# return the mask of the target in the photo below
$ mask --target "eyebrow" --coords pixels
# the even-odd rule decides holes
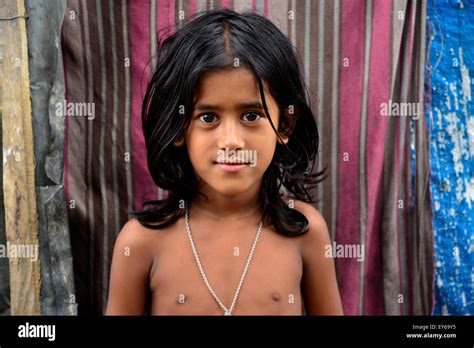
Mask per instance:
[[[251,102],[249,103],[244,103],[238,104],[235,106],[239,109],[262,109],[263,111],[263,105],[259,102]],[[218,105],[200,103],[195,105],[195,110],[222,110],[222,107]]]

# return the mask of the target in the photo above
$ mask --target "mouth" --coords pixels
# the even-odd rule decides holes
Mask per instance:
[[[236,172],[244,168],[250,164],[251,163],[237,162],[212,162],[217,166],[225,171],[230,172]]]

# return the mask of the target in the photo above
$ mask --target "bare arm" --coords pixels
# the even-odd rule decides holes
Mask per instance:
[[[106,315],[145,315],[146,298],[149,286],[149,274],[152,264],[152,259],[147,248],[147,237],[146,232],[136,219],[132,219],[124,225],[115,243],[112,261],[109,289],[108,301]]]
[[[295,208],[306,216],[309,222],[309,231],[301,238],[301,246],[303,262],[303,270],[302,289],[305,306],[306,315],[343,315],[343,311],[339,292],[337,282],[333,258],[325,255],[325,247],[331,244],[327,226],[324,219],[318,211],[309,204],[302,202],[295,202]]]

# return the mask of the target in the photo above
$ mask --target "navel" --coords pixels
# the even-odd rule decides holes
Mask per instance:
[[[271,296],[274,301],[280,301],[281,297],[279,293],[277,292],[273,292]]]

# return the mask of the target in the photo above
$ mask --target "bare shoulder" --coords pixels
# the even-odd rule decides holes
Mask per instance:
[[[141,225],[139,221],[133,218],[128,221],[122,228],[116,240],[115,245],[115,249],[119,249],[125,253],[128,251],[130,254],[133,250],[138,257],[139,254],[141,259],[153,257],[152,256],[150,248],[151,244],[154,240],[154,236],[156,232]]]
[[[122,228],[117,238],[117,241],[132,243],[136,245],[140,245],[145,243],[148,238],[150,238],[149,234],[147,233],[147,229],[139,223],[138,219],[133,218],[133,219],[128,220],[126,224]]]
[[[312,205],[306,202],[298,200],[292,200],[293,208],[298,211],[305,216],[308,221],[309,227],[308,233],[304,234],[314,237],[315,234],[325,234],[327,231],[327,225],[325,220],[319,211]]]
[[[114,249],[110,277],[109,294],[106,314],[111,315],[143,315],[145,312],[145,306],[149,281],[149,272],[153,265],[152,246],[152,231],[143,226],[135,219],[131,219],[124,225],[116,239]]]
[[[326,222],[323,217],[317,209],[312,205],[306,202],[298,200],[293,200],[294,204],[294,208],[304,215],[307,219],[309,223],[309,227],[315,229],[327,228]]]
[[[312,205],[308,203],[298,200],[292,200],[293,205],[294,209],[298,211],[305,216],[308,221],[308,230],[305,234],[301,236],[300,241],[301,248],[303,255],[309,250],[313,250],[316,248],[324,247],[331,242],[330,241],[328,228],[326,222],[324,218],[318,210]]]
[[[337,283],[334,260],[326,255],[326,248],[331,244],[328,228],[324,219],[317,209],[310,204],[300,201],[293,201],[295,209],[304,215],[308,221],[309,225],[308,231],[299,238],[301,255],[303,262],[303,269],[302,286],[305,308],[306,315],[339,315],[343,314],[343,310]]]

